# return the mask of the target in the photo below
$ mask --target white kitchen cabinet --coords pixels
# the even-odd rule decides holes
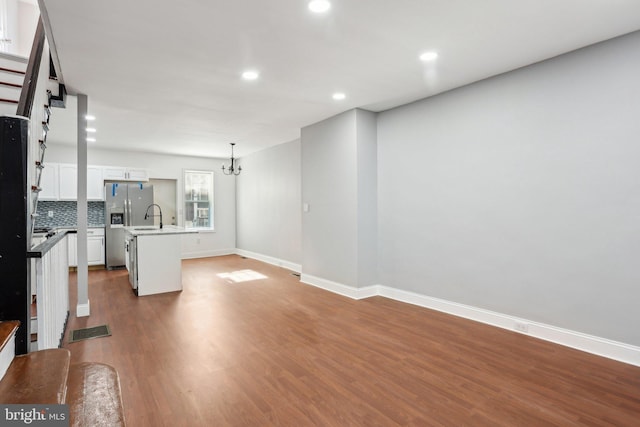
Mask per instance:
[[[73,164],[48,164],[43,171],[50,169],[53,173],[50,175],[46,175],[46,187],[53,189],[50,193],[46,193],[44,198],[45,186],[41,184],[42,191],[39,196],[41,200],[61,200],[68,201],[77,200],[77,165]],[[87,166],[87,200],[104,200],[104,193],[103,168],[99,166]]]
[[[103,167],[103,176],[104,180],[126,180],[126,168],[120,167]]]
[[[39,200],[58,200],[59,197],[58,192],[58,164],[52,163],[45,163],[40,180],[40,185],[41,191],[39,194]]]
[[[88,265],[97,265],[104,264],[104,236],[97,237],[93,236],[88,236],[87,241],[88,261]]]
[[[196,233],[196,230],[187,230],[181,227],[171,226],[166,226],[161,229],[153,227],[124,227],[125,238],[128,245],[128,252],[129,260],[127,264],[130,284],[135,291],[136,295],[141,296],[182,290],[181,255],[181,243],[182,235]]]
[[[146,169],[135,168],[113,167],[103,167],[103,174],[104,180],[110,180],[133,181],[149,181],[148,172]]]
[[[67,233],[68,245],[68,262],[70,267],[77,267],[77,234],[73,233]]]
[[[91,228],[87,230],[87,259],[88,265],[103,265],[105,262],[105,249],[104,228]],[[69,265],[73,267],[77,267],[77,234],[68,234],[69,238],[68,251],[69,249]]]
[[[128,169],[127,172],[128,180],[139,181],[148,181],[149,179],[148,175],[148,171],[144,169]]]
[[[59,200],[77,200],[77,166],[74,164],[59,164],[58,167],[59,196]]]
[[[101,201],[104,200],[104,189],[103,172],[103,168],[98,166],[87,166],[87,200],[97,200]]]

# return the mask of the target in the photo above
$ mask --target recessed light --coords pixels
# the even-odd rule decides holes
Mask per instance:
[[[94,128],[86,128],[86,131],[90,133],[95,133],[96,131],[96,129]]]
[[[86,141],[89,142],[96,142],[96,139],[94,138],[86,138]]]
[[[344,100],[346,97],[347,96],[343,93],[334,93],[332,96],[334,100]]]
[[[422,61],[430,61],[434,60],[438,57],[438,53],[433,51],[429,51],[431,52],[426,52],[420,55],[419,58]]]
[[[329,1],[325,0],[313,0],[308,3],[308,7],[312,12],[317,13],[323,13],[328,11],[331,7],[331,5]]]
[[[87,121],[92,121],[96,119],[96,117],[92,115],[86,115],[85,118]]]
[[[242,73],[242,78],[246,80],[255,80],[259,77],[259,73],[257,71],[251,70],[249,70]]]

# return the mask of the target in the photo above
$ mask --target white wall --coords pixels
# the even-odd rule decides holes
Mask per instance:
[[[299,139],[291,142],[279,145],[242,158],[240,163],[243,169],[242,173],[237,178],[237,248],[300,266],[301,259],[301,144]]]
[[[18,15],[18,28],[16,44],[17,46],[16,54],[27,57],[30,55],[32,45],[40,14],[38,6],[34,3],[23,1],[17,1]]]
[[[626,343],[640,346],[640,263],[637,258],[640,251],[640,54],[640,33],[635,33],[431,98],[378,114],[378,155],[380,279],[383,285],[486,309]]]
[[[309,211],[302,214],[302,270],[304,274],[317,277],[357,288],[357,155],[355,109],[303,128],[301,132],[302,148],[302,202],[309,204]]]
[[[15,55],[19,55],[18,48],[18,36],[19,32],[18,25],[18,4],[17,0],[4,0],[0,5],[0,18],[3,22],[3,32],[0,32],[0,40],[9,40],[5,42],[0,41],[0,51],[4,53]]]
[[[303,213],[302,232],[303,249],[302,262],[303,281],[321,286],[327,281],[353,288],[360,288],[377,284],[377,249],[376,114],[362,110],[352,110],[302,129],[302,202],[309,205],[309,211]]]
[[[89,145],[88,152],[88,164],[95,165],[133,167],[148,169],[150,178],[161,179],[172,179],[177,180],[178,197],[178,225],[183,225],[183,169],[210,170],[214,171],[214,218],[215,232],[202,231],[197,234],[190,234],[182,237],[182,254],[183,258],[221,255],[235,252],[235,177],[223,176],[220,169],[225,160],[217,159],[156,154],[92,149]],[[76,157],[75,147],[49,143],[46,155],[46,161],[50,162],[75,163]],[[52,130],[55,126],[55,109],[52,118]]]
[[[358,287],[364,287],[378,284],[378,246],[377,185],[377,114],[359,109],[356,112],[357,168],[357,200],[358,258]]]
[[[9,39],[11,42],[0,42],[0,52],[3,52],[28,58],[30,53],[39,17],[39,10],[36,1],[10,0],[2,2],[7,8],[2,8],[2,4],[0,4],[0,17],[6,25],[4,34],[0,33],[0,38]]]
[[[154,203],[158,204],[161,207],[163,215],[163,225],[177,225],[178,216],[177,213],[177,180],[161,179],[150,179],[149,184],[153,185]],[[160,216],[154,216],[154,225],[159,226],[160,220]]]

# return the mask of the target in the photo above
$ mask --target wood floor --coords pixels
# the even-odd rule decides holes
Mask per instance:
[[[66,331],[108,323],[113,336],[69,344],[66,336],[64,346],[72,352],[72,363],[84,361],[104,362],[115,367],[120,375],[128,426],[558,426],[640,426],[640,368],[627,365],[482,324],[379,297],[356,301],[302,284],[289,271],[236,255],[183,261],[183,292],[136,298],[131,291],[126,271],[90,271],[89,276],[90,318],[71,317]],[[248,269],[267,278],[236,282],[219,275]],[[72,274],[71,303],[75,308],[75,278]],[[252,279],[251,273],[237,274],[238,278]]]

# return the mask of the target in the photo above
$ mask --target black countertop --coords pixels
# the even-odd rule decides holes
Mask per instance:
[[[71,229],[58,229],[57,233],[36,246],[27,251],[27,258],[41,258],[63,239],[68,234],[75,233],[78,231]]]

